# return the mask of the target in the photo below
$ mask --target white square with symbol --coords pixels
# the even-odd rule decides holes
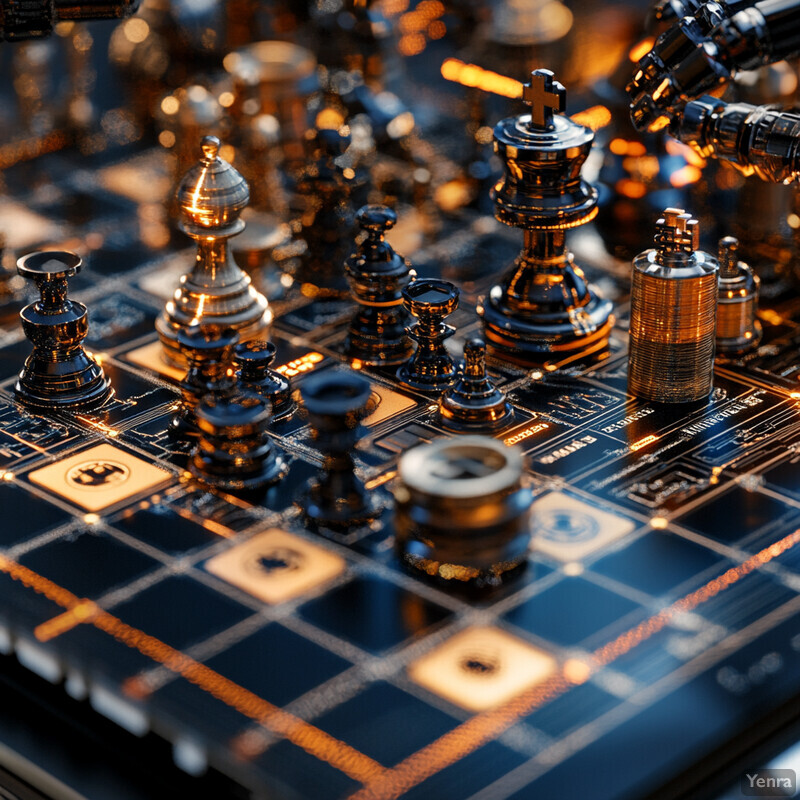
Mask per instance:
[[[438,647],[411,664],[408,669],[410,679],[432,692],[469,711],[481,712],[501,704],[546,680],[556,671],[557,662],[551,655],[496,627],[473,627],[454,635]]]
[[[533,543],[532,549],[564,562],[578,561],[591,553],[629,534],[636,526],[632,520],[609,512],[603,511],[562,492],[552,492],[532,503],[531,512]]]
[[[298,597],[333,579],[345,570],[346,562],[341,557],[288,532],[278,529],[271,529],[212,558],[206,565],[207,570],[268,604],[278,604]]]

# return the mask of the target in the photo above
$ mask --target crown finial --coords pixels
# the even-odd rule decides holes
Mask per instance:
[[[553,126],[553,112],[564,112],[566,105],[566,89],[562,84],[554,79],[554,72],[544,69],[532,71],[530,83],[524,86],[522,96],[523,101],[531,107],[531,114],[530,127],[537,130],[550,130]]]

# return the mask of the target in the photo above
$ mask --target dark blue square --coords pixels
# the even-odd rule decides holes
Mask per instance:
[[[81,597],[95,598],[113,588],[130,582],[159,566],[159,562],[121,543],[107,535],[85,531],[54,540],[23,556],[20,561],[24,565]]]
[[[46,500],[28,493],[8,483],[0,483],[0,507],[3,511],[3,520],[0,524],[0,545],[9,546],[26,541],[37,535],[64,524],[72,518],[69,514]]]
[[[653,531],[629,545],[622,550],[609,555],[594,564],[591,569],[654,596],[665,594],[677,586],[717,565],[720,571],[724,571],[726,563],[720,555],[701,546],[667,532]]]
[[[385,682],[379,682],[370,686],[360,694],[328,712],[313,722],[316,726],[388,767],[396,764],[429,743],[437,739],[457,725],[457,720],[401,690]]]
[[[590,683],[585,683],[556,698],[527,717],[527,721],[535,727],[553,737],[558,738],[574,728],[590,722],[620,703],[621,701]]]
[[[303,617],[319,627],[374,653],[379,653],[421,634],[450,616],[451,612],[420,597],[388,581],[376,578],[357,578],[352,581],[303,606],[300,612]]]
[[[645,611],[638,604],[581,578],[564,578],[554,586],[531,598],[508,612],[505,617],[509,622],[538,636],[566,646],[576,645],[590,637],[605,638],[599,634],[606,628],[627,615],[638,610]]]
[[[114,527],[129,534],[138,540],[169,554],[181,554],[212,543],[217,537],[194,521],[182,517],[169,508],[162,506],[155,506],[133,513],[127,512],[112,523]]]

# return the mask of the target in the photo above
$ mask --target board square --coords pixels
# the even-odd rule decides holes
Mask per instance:
[[[142,495],[165,485],[173,479],[171,474],[121,449],[108,444],[101,444],[32,472],[28,476],[30,481],[91,512],[99,511]]]
[[[412,680],[430,691],[467,710],[475,712],[487,710],[503,703],[551,676],[557,668],[556,660],[549,654],[499,628],[487,627],[470,628],[455,635],[410,665],[407,672]]]

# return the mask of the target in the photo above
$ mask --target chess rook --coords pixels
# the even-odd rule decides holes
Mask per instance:
[[[412,567],[431,576],[449,581],[470,582],[480,585],[494,585],[526,560],[530,538],[529,511],[532,501],[531,491],[522,486],[523,458],[519,448],[507,446],[494,438],[482,436],[467,436],[457,439],[444,439],[414,448],[401,457],[398,467],[399,486],[395,489],[397,546],[400,558]]]
[[[404,308],[402,290],[411,282],[412,274],[409,263],[395,252],[385,240],[385,235],[398,221],[395,212],[385,206],[370,205],[360,208],[356,219],[366,236],[356,252],[346,261],[346,271],[353,296],[359,304],[359,310],[351,320],[345,345],[348,356],[368,365],[391,365],[404,363],[412,354],[412,344],[405,330],[409,320],[408,311]]]
[[[206,395],[196,409],[196,421],[199,434],[188,469],[196,479],[207,486],[233,492],[252,492],[274,485],[286,475],[287,464],[267,433],[270,416],[269,404],[261,397],[248,394],[237,398]]]
[[[628,390],[637,397],[654,402],[681,403],[705,400],[712,391],[716,327],[718,268],[717,260],[699,249],[699,223],[681,209],[668,208],[656,223],[655,248],[640,254],[633,262],[628,370]]]
[[[316,523],[334,529],[344,529],[366,522],[376,515],[374,496],[368,493],[362,482],[355,474],[353,451],[359,436],[359,423],[366,415],[371,391],[369,383],[359,376],[348,372],[333,371],[308,378],[301,384],[300,392],[313,434],[313,440],[325,459],[318,477],[311,484],[303,505],[306,516]]]
[[[567,93],[548,70],[536,70],[523,91],[523,99],[531,105],[531,115],[504,119],[494,129],[495,150],[505,163],[505,177],[493,190],[496,218],[504,224],[524,229],[524,248],[501,282],[491,288],[479,307],[488,346],[499,357],[525,365],[538,363],[558,355],[587,355],[605,349],[613,322],[611,302],[604,300],[587,284],[583,272],[575,265],[566,245],[565,231],[590,221],[596,214],[597,191],[580,177],[580,170],[592,147],[594,133],[563,115]]]
[[[68,298],[68,279],[78,273],[82,266],[81,258],[72,252],[44,251],[30,254],[18,260],[17,270],[20,275],[34,282],[40,293],[40,299],[24,308],[20,313],[24,333],[33,346],[33,351],[26,360],[14,389],[17,400],[35,409],[47,410],[64,409],[92,409],[101,405],[111,397],[113,390],[101,366],[88,355],[82,345],[88,333],[87,309],[84,305]]]
[[[228,252],[228,239],[242,231],[246,224],[238,217],[249,201],[249,190],[246,182],[234,168],[218,156],[220,141],[214,136],[205,136],[201,142],[202,156],[201,161],[185,175],[177,191],[177,198],[182,214],[181,229],[196,241],[198,249],[195,265],[191,272],[183,277],[173,297],[155,323],[164,349],[164,358],[173,366],[185,366],[186,362],[178,341],[178,332],[194,325],[215,325],[236,330],[242,341],[265,336],[272,317],[267,301],[251,284],[250,277],[235,264]]]
[[[455,382],[457,375],[457,366],[443,343],[455,333],[455,328],[445,323],[444,319],[455,311],[458,305],[459,291],[453,284],[437,279],[419,279],[403,289],[402,293],[406,309],[418,320],[407,329],[408,335],[417,342],[417,350],[409,360],[397,370],[397,379],[405,385],[423,392],[439,393],[446,390]]]

